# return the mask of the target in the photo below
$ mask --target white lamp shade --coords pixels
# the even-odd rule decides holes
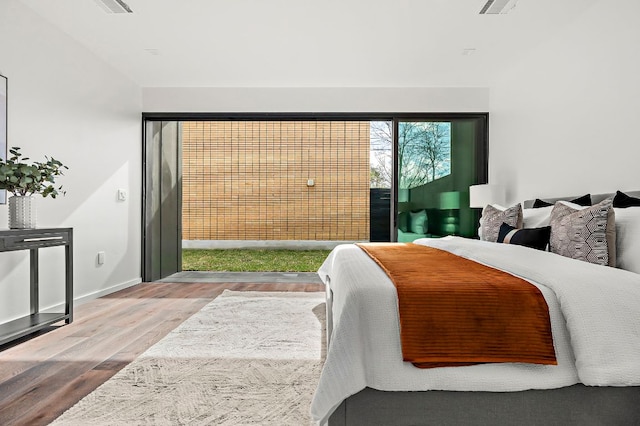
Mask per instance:
[[[492,203],[499,204],[503,204],[505,199],[504,189],[501,185],[487,184],[483,184],[479,185],[473,185],[469,187],[470,205],[471,208],[483,208],[487,205]]]

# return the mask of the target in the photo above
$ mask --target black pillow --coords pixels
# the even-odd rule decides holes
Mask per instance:
[[[590,194],[585,194],[585,195],[569,201],[573,203],[577,204],[581,206],[590,206],[592,205],[591,196]]]
[[[540,250],[546,250],[550,240],[551,227],[549,226],[539,228],[519,229],[503,223],[500,228],[497,241],[499,243],[521,245]]]
[[[535,199],[532,208],[539,208],[551,206],[554,204],[546,202],[540,199]]]
[[[568,200],[569,202],[583,206],[592,206],[591,198],[590,194],[585,194],[585,195],[572,200]],[[539,199],[535,199],[532,208],[539,208],[546,207],[554,205],[554,203],[550,203]]]
[[[624,208],[631,207],[640,206],[640,198],[632,197],[618,190],[613,200],[613,207]]]

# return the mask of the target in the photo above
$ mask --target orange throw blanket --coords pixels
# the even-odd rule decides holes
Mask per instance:
[[[547,304],[538,288],[524,280],[504,272],[458,256],[442,250],[410,243],[367,243],[359,245],[387,274],[396,287],[398,295],[401,342],[404,361],[411,362],[416,366],[422,368],[469,365],[481,363],[506,362],[519,362],[557,365]]]

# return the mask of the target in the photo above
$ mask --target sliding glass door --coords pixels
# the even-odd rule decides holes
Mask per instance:
[[[394,178],[393,163],[393,121],[389,120],[383,121],[371,120],[370,125],[370,151],[369,155],[370,171],[370,227],[369,242],[387,242],[392,241],[392,190]]]
[[[143,153],[143,232],[142,251],[143,255],[142,274],[143,281],[156,281],[181,270],[182,264],[181,228],[182,180],[181,161],[181,123],[177,121],[146,121],[144,129]]]
[[[412,120],[398,120],[394,123],[396,151],[396,218],[397,242],[410,242],[419,238],[458,235],[469,237],[475,236],[477,225],[477,213],[469,208],[469,186],[486,180],[486,116],[482,115],[477,117],[447,118]]]
[[[487,114],[382,114],[269,114],[265,115],[247,114],[144,114],[144,203],[143,276],[145,281],[157,280],[180,270],[182,244],[190,245],[192,240],[219,241],[273,240],[332,241],[412,241],[418,238],[451,235],[475,237],[479,213],[469,208],[468,186],[487,181]]]

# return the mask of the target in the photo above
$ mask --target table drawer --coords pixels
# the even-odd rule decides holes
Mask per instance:
[[[7,236],[0,236],[0,251],[41,248],[68,244],[70,240],[70,233],[62,231],[64,232],[38,233],[29,233]]]

